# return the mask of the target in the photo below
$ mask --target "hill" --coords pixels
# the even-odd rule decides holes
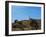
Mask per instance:
[[[22,21],[15,20],[14,24],[13,22],[12,25],[12,31],[18,31],[29,30],[37,30],[41,29],[41,20],[39,19],[31,19],[27,20],[20,20]]]

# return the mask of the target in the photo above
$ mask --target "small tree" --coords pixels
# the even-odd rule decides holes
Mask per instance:
[[[17,21],[19,20],[15,20],[15,24]]]

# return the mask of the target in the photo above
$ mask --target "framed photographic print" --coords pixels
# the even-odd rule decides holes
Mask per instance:
[[[44,34],[45,32],[45,3],[32,2],[28,2],[16,1],[6,1],[5,4],[5,34],[6,36],[10,36],[23,35],[27,35],[40,34]]]

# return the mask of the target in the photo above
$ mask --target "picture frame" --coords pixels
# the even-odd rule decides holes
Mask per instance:
[[[45,34],[45,3],[33,2],[28,2],[16,1],[5,1],[5,36],[13,36],[24,35],[28,35],[41,34]],[[12,31],[11,28],[12,30],[11,19],[11,11],[12,13],[11,8],[12,5],[21,6],[36,6],[41,7],[41,25],[40,23],[41,27],[41,31],[39,30],[35,30],[29,31],[25,30],[27,31]],[[18,7],[17,6],[17,8],[18,8]]]

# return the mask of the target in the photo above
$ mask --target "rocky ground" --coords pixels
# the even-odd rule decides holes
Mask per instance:
[[[36,30],[41,29],[41,20],[38,20],[33,19],[29,20],[26,20],[18,21],[16,19],[14,23],[12,23],[12,31],[18,31],[29,30]]]

